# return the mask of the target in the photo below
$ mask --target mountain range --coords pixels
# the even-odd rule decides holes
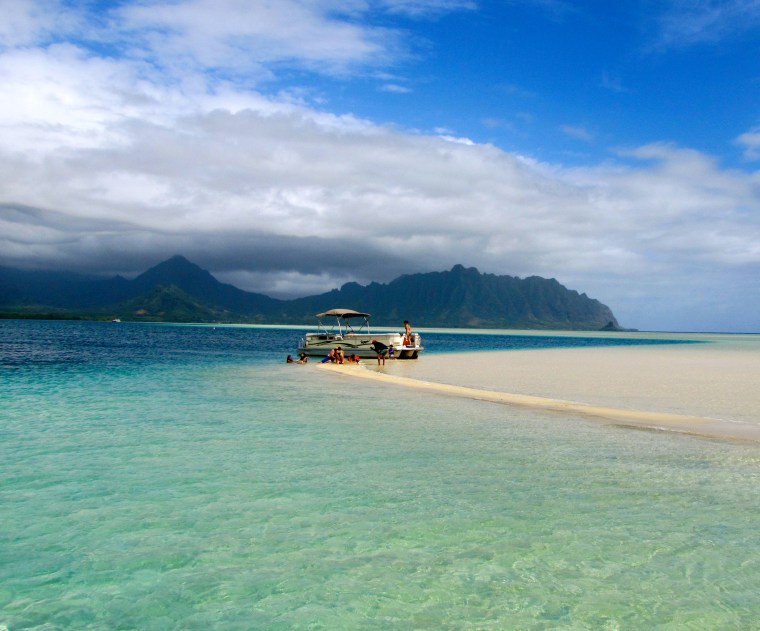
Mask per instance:
[[[289,300],[276,299],[262,294],[245,291],[219,281],[208,272],[181,256],[174,256],[130,280],[121,276],[105,279],[58,271],[28,271],[0,266],[0,316],[108,319],[184,322],[228,322],[270,324],[312,324],[316,313],[333,308],[350,308],[371,313],[375,325],[397,325],[406,318],[417,326],[595,330],[621,330],[609,307],[585,295],[566,288],[557,281],[536,276],[525,278],[480,273],[477,269],[456,265],[449,271],[403,275],[386,284],[374,282],[366,286],[352,282],[326,293]]]

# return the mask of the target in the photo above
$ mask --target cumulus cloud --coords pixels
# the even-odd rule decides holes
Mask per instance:
[[[402,43],[394,30],[381,27],[370,27],[347,20],[333,19],[330,12],[358,10],[356,4],[345,4],[280,0],[276,3],[259,0],[193,0],[179,4],[159,0],[136,5],[127,5],[119,10],[125,33],[134,36],[142,49],[133,52],[161,65],[197,64],[203,67],[249,73],[262,65],[280,62],[297,62],[312,69],[338,73],[355,64],[373,64],[387,61],[393,50],[387,40],[396,41],[398,49]]]
[[[4,0],[2,7],[3,13],[3,18],[0,22],[0,47],[4,48],[30,46],[50,41],[86,28],[86,23],[76,13],[69,10],[57,0]]]
[[[364,122],[328,120],[307,110],[275,113],[248,109],[235,113],[216,111],[178,119],[171,128],[131,121],[117,132],[130,141],[110,147],[83,148],[24,163],[2,151],[2,191],[14,190],[13,201],[26,203],[26,210],[7,205],[0,208],[2,264],[21,265],[33,258],[36,265],[135,273],[170,254],[180,252],[232,281],[254,283],[245,288],[270,293],[325,291],[348,279],[388,281],[400,273],[447,268],[458,261],[497,273],[552,276],[613,303],[626,303],[625,279],[656,277],[672,292],[698,269],[756,269],[760,264],[760,221],[756,214],[758,181],[750,175],[723,170],[706,155],[667,145],[651,145],[628,152],[625,158],[637,160],[633,166],[563,169],[506,153],[492,146],[401,133]]]
[[[760,127],[756,127],[740,135],[736,140],[737,144],[744,147],[744,157],[748,160],[756,160],[760,159]]]
[[[492,273],[554,277],[609,304],[626,326],[665,326],[676,302],[685,321],[695,299],[696,287],[708,287],[719,303],[760,307],[754,283],[760,266],[759,174],[726,169],[709,156],[684,147],[655,143],[621,152],[614,162],[580,169],[545,163],[444,131],[429,135],[386,127],[361,118],[325,112],[290,94],[269,95],[224,76],[199,71],[198,64],[232,65],[232,48],[201,49],[214,40],[225,41],[237,27],[243,40],[256,38],[252,24],[233,25],[243,3],[214,4],[227,16],[213,25],[202,25],[211,5],[199,0],[182,5],[156,2],[123,8],[108,18],[122,20],[117,33],[143,28],[135,49],[122,56],[103,55],[83,45],[50,41],[42,46],[14,45],[0,52],[0,265],[134,274],[174,254],[183,254],[224,280],[254,291],[286,297],[326,291],[347,281],[388,281],[402,273],[447,269],[459,262]],[[345,47],[314,43],[300,49],[298,29],[267,53],[283,61],[289,54],[337,68],[362,60],[373,44],[372,29],[356,27],[317,2],[267,4],[261,19],[271,24],[291,10],[308,11],[312,26],[328,38],[342,36]],[[412,12],[433,3],[387,1],[374,7]],[[44,20],[17,38],[25,43],[48,32]],[[177,64],[172,69],[157,68],[146,51]],[[758,146],[753,131],[738,139],[751,152]],[[144,34],[172,28],[160,45]],[[343,3],[343,10],[366,11],[367,2]],[[254,46],[254,62],[271,64]],[[582,127],[566,130],[588,140]],[[184,53],[194,60],[188,67],[180,62]]]

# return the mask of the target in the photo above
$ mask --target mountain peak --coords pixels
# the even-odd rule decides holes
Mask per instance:
[[[450,272],[454,274],[464,274],[479,275],[479,270],[474,267],[466,268],[461,264],[457,264],[452,267]]]
[[[180,255],[176,255],[150,268],[134,280],[135,284],[146,288],[158,285],[175,285],[186,291],[201,287],[208,288],[219,284],[208,271],[202,268]]]
[[[175,255],[147,270],[148,271],[159,269],[173,269],[177,270],[188,269],[205,271],[197,265],[188,260],[187,258],[181,255]]]

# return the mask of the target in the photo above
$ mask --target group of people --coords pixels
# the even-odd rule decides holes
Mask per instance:
[[[328,363],[328,362],[341,364],[346,363],[359,363],[360,359],[358,355],[355,354],[347,356],[341,347],[337,346],[336,348],[331,350],[329,354],[320,363]]]
[[[393,343],[389,346],[377,340],[373,339],[371,345],[375,353],[376,353],[378,365],[384,365],[387,357],[389,359],[395,359],[395,349]],[[409,321],[404,320],[404,324],[403,345],[409,347],[414,346],[414,338]]]
[[[305,353],[301,352],[298,360],[294,360],[292,356],[293,355],[288,355],[286,361],[286,363],[292,363],[303,364],[307,363],[309,358],[308,357]]]

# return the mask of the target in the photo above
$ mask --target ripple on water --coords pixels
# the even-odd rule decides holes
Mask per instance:
[[[97,372],[92,366],[10,373],[2,414],[0,511],[6,517],[0,537],[0,624],[12,629],[78,628],[431,628],[752,628],[760,613],[760,539],[756,526],[760,464],[757,448],[600,426],[583,420],[398,389],[375,383],[349,384],[313,369],[213,355],[200,360],[121,365]]]

